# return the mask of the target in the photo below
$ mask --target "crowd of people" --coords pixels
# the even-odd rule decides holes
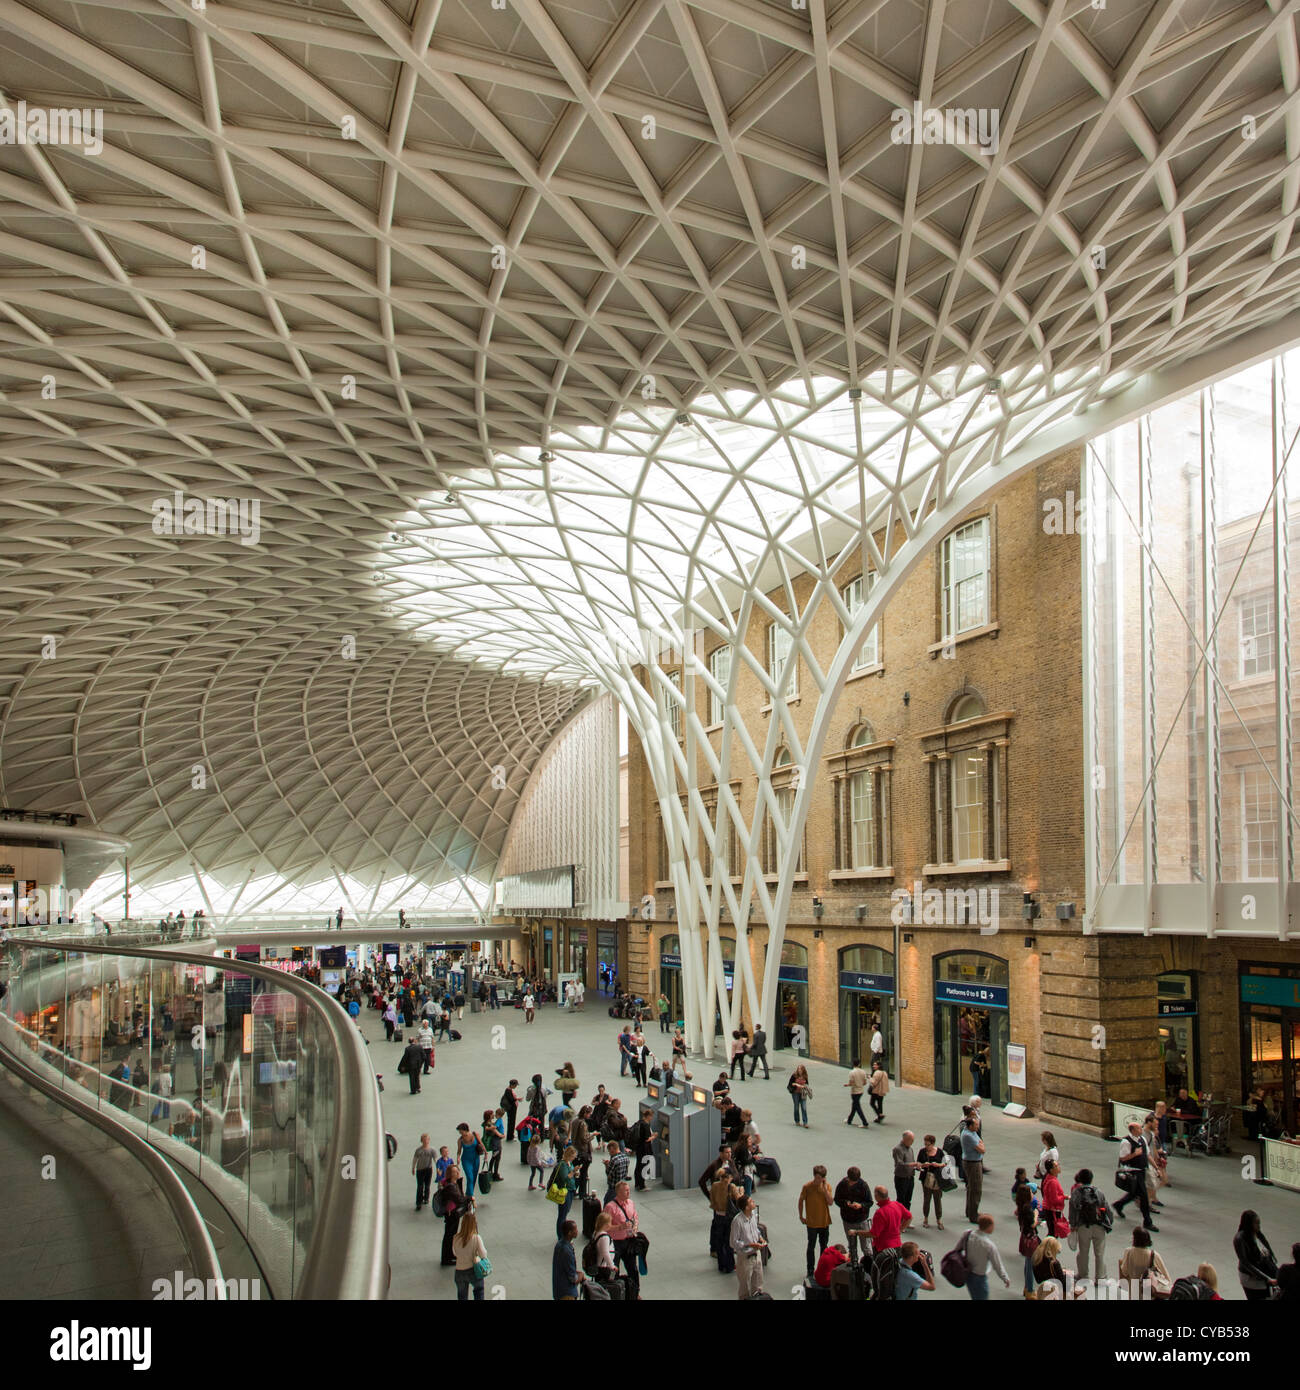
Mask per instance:
[[[1009,1288],[1014,1277],[999,1242],[1001,1225],[1016,1237],[1022,1295],[1033,1299],[1088,1297],[1098,1281],[1114,1276],[1151,1298],[1220,1299],[1218,1270],[1208,1261],[1175,1277],[1157,1249],[1155,1220],[1170,1187],[1168,1130],[1162,1105],[1131,1126],[1118,1151],[1116,1200],[1091,1168],[1077,1167],[1067,1188],[1061,1147],[1054,1133],[1044,1129],[1036,1162],[1010,1170],[1008,1213],[991,1212],[982,1096],[974,1094],[948,1134],[901,1132],[889,1153],[892,1182],[871,1184],[854,1165],[833,1183],[826,1165],[818,1162],[793,1199],[805,1234],[805,1297],[915,1299],[936,1289],[941,1278],[984,1301],[995,1278]],[[439,1148],[426,1133],[411,1158],[416,1213],[429,1206],[442,1222],[441,1265],[454,1271],[458,1298],[482,1299],[491,1265],[479,1221],[480,1203],[496,1183],[512,1179],[553,1203],[552,1295],[556,1299],[639,1300],[650,1245],[640,1225],[636,1198],[655,1177],[653,1115],[634,1096],[653,1080],[688,1078],[686,1041],[662,997],[656,1003],[665,1056],[656,1056],[636,1015],[619,1023],[615,1037],[619,1086],[635,1093],[620,1099],[603,1081],[590,1090],[569,1061],[526,1081],[511,1076],[493,1105],[461,1123]],[[763,1275],[772,1247],[756,1206],[758,1189],[781,1182],[780,1164],[766,1151],[751,1109],[741,1104],[743,1082],[769,1077],[765,1031],[759,1026],[731,1038],[729,1067],[711,1083],[722,1126],[722,1147],[698,1180],[709,1213],[709,1253],[720,1273],[734,1275],[740,1299],[766,1298]],[[375,980],[387,1030],[420,1021],[402,1056],[413,1093],[433,1066],[434,1033],[464,998],[421,989],[418,981]],[[1300,1242],[1282,1264],[1253,1211],[1245,1211],[1233,1243],[1239,1281],[1247,1299],[1300,1300]],[[882,1125],[890,1081],[878,1054],[868,1069],[855,1064],[842,1086],[850,1092],[845,1124]],[[786,1082],[795,1125],[806,1129],[813,1090],[806,1065],[795,1064]],[[937,1263],[923,1232],[949,1232],[955,1220],[964,1228]],[[1113,1231],[1134,1206],[1142,1220],[1122,1250],[1114,1251]],[[512,980],[521,1005],[542,995],[537,982]],[[503,1171],[503,1157],[514,1144],[519,1162]]]

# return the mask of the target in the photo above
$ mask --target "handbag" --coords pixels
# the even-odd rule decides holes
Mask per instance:
[[[938,1181],[941,1191],[946,1192],[954,1190],[959,1184],[958,1171],[955,1159],[950,1154],[946,1156]]]
[[[567,1187],[560,1187],[553,1183],[547,1188],[546,1195],[547,1200],[559,1205],[563,1205],[566,1201],[568,1197],[568,1191]]]
[[[967,1249],[970,1235],[968,1231],[961,1239],[956,1247],[943,1256],[940,1267],[941,1273],[952,1286],[960,1288],[965,1286],[972,1272],[967,1253]]]
[[[611,1301],[611,1296],[608,1290],[592,1279],[587,1279],[582,1283],[583,1296],[585,1301]]]
[[[1042,1242],[1036,1231],[1022,1232],[1019,1239],[1018,1249],[1021,1256],[1032,1256]]]
[[[474,1276],[478,1279],[485,1279],[492,1271],[492,1266],[490,1261],[486,1255],[482,1255],[475,1260],[473,1266],[473,1270]]]
[[[1131,1194],[1136,1193],[1141,1177],[1137,1171],[1127,1166],[1120,1166],[1116,1172],[1114,1181],[1117,1188],[1126,1193]]]

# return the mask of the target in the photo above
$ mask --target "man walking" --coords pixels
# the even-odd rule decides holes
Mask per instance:
[[[870,1044],[873,1068],[881,1066],[884,1056],[884,1037],[878,1024],[874,1029]]]
[[[731,1247],[735,1254],[738,1280],[738,1297],[742,1300],[753,1298],[763,1291],[763,1267],[762,1252],[767,1243],[763,1240],[759,1225],[756,1205],[751,1195],[745,1198],[740,1211],[731,1224]]]
[[[1139,1204],[1145,1229],[1156,1232],[1159,1228],[1152,1223],[1146,1180],[1150,1157],[1142,1131],[1142,1125],[1136,1121],[1130,1121],[1128,1128],[1128,1134],[1121,1144],[1119,1154],[1119,1163],[1126,1172],[1129,1184],[1123,1196],[1115,1202],[1112,1209],[1115,1215],[1123,1217],[1125,1207],[1136,1198]]]
[[[627,1076],[628,1067],[633,1058],[632,1047],[632,1036],[629,1028],[625,1023],[620,1030],[618,1037],[618,1044],[620,1063],[620,1076]]]
[[[424,1055],[416,1039],[411,1037],[404,1050],[399,1065],[399,1071],[407,1076],[410,1086],[410,1094],[418,1094],[421,1089],[420,1081],[421,1069],[424,1063]]]
[[[992,1234],[995,1226],[994,1217],[986,1214],[977,1214],[975,1219],[978,1230],[968,1233],[963,1239],[970,1268],[967,1285],[971,1299],[977,1301],[987,1301],[989,1296],[989,1268],[993,1268],[1006,1286],[1011,1284]]]
[[[657,1001],[657,1009],[661,1034],[667,1034],[670,1030],[669,1025],[670,1003],[665,993],[661,991]]]
[[[851,1109],[845,1124],[852,1126],[855,1114],[861,1120],[864,1128],[869,1128],[869,1123],[861,1107],[862,1096],[866,1091],[869,1084],[869,1079],[859,1060],[855,1059],[849,1078],[843,1085],[851,1091]]]
[[[758,1023],[755,1027],[755,1031],[748,1050],[751,1060],[749,1075],[752,1080],[757,1065],[760,1059],[763,1064],[765,1079],[770,1079],[770,1074],[767,1057],[767,1038],[762,1024]],[[760,1289],[761,1287],[761,1270],[760,1272]]]
[[[963,1169],[966,1185],[966,1219],[973,1224],[977,1224],[980,1218],[979,1210],[982,1194],[984,1145],[972,1120],[964,1120],[960,1136]],[[987,1298],[987,1280],[985,1294]]]
[[[892,1149],[895,1194],[899,1203],[906,1208],[911,1208],[915,1180],[916,1164],[914,1145],[915,1136],[913,1132],[905,1131],[902,1136],[901,1143]]]

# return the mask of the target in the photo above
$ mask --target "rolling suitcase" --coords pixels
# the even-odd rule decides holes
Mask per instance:
[[[830,1287],[823,1287],[815,1283],[811,1276],[804,1279],[804,1300],[809,1301],[829,1301],[833,1298]]]
[[[594,1236],[594,1230],[596,1221],[600,1214],[602,1208],[599,1198],[592,1194],[588,1194],[582,1200],[582,1231],[584,1239],[591,1240]]]
[[[394,1031],[392,1041],[396,1043],[404,1043],[404,1037],[403,1030],[399,1025]]]
[[[851,1262],[845,1262],[834,1269],[831,1274],[830,1290],[832,1300],[867,1301],[867,1281],[865,1272],[859,1264]]]
[[[760,1179],[770,1183],[779,1183],[781,1179],[781,1170],[778,1162],[773,1157],[761,1156],[755,1160],[755,1168]]]

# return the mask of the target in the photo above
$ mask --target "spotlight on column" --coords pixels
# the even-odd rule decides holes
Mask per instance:
[[[1074,918],[1076,914],[1076,904],[1072,902],[1061,902],[1056,905],[1056,917],[1060,920],[1070,920]]]
[[[912,933],[903,933],[902,940],[904,944],[911,944],[913,940],[913,936]]]
[[[539,461],[543,464],[551,464],[554,460],[554,455],[552,452],[544,450],[539,455]]]
[[[1040,914],[1040,906],[1033,894],[1025,892],[1022,899],[1023,904],[1022,911],[1023,917],[1027,920],[1036,920]]]
[[[1024,936],[1024,944],[1026,948],[1031,950],[1036,948],[1036,937],[1032,936]]]
[[[820,896],[814,895],[812,899],[813,914],[815,918],[820,919],[824,914],[824,905]]]
[[[668,906],[668,916],[669,920],[675,920],[675,904]]]
[[[822,929],[815,929],[813,933],[814,939],[822,939],[824,934]]]
[[[868,908],[867,904],[863,903],[857,905],[855,909],[855,913],[857,921],[861,922],[865,920]]]

